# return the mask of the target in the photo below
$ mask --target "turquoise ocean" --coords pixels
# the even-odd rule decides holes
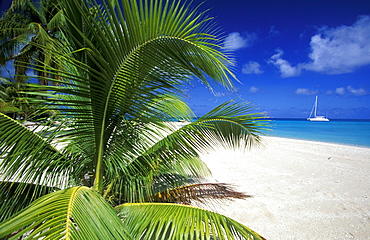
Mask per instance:
[[[365,147],[370,147],[370,120],[331,120],[328,122],[311,122],[304,119],[272,119],[271,123],[272,131],[267,133],[267,136],[271,136],[289,138],[307,140],[342,144]]]

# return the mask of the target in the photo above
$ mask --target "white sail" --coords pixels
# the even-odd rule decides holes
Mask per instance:
[[[317,95],[315,101],[315,102],[311,111],[310,116],[306,119],[309,121],[329,121],[329,119],[324,116],[317,116],[318,97]]]

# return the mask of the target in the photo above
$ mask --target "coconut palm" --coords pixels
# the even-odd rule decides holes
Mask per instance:
[[[261,131],[266,127],[261,114],[255,113],[249,103],[232,100],[222,104],[196,120],[180,126],[167,121],[173,119],[190,120],[195,116],[182,98],[185,86],[191,81],[198,79],[211,88],[212,83],[209,79],[230,89],[234,88],[232,81],[233,76],[228,67],[229,58],[220,51],[213,23],[179,1],[144,1],[128,0],[105,2],[101,5],[91,1],[63,0],[61,4],[68,26],[64,29],[71,47],[67,49],[35,44],[54,57],[61,68],[41,63],[35,67],[45,73],[40,80],[49,80],[48,74],[52,73],[60,76],[59,86],[32,85],[35,95],[42,97],[49,109],[58,110],[52,121],[57,121],[57,125],[43,124],[33,131],[0,113],[0,139],[1,161],[0,208],[4,220],[0,224],[0,237],[58,238],[75,239],[263,239],[259,235],[241,224],[227,217],[189,205],[189,198],[200,200],[206,195],[215,198],[222,198],[219,193],[229,191],[221,184],[205,184],[200,182],[211,172],[200,158],[200,154],[220,147],[245,149],[259,143]],[[179,194],[187,200],[176,198]]]
[[[3,78],[4,82],[0,77],[0,112],[4,113],[10,116],[14,119],[20,119],[21,115],[24,115],[21,113],[24,113],[27,108],[27,100],[20,98],[19,93],[19,89],[20,91],[19,85],[10,80]]]
[[[27,120],[28,116],[34,112],[34,107],[29,104],[28,100],[22,97],[22,89],[22,83],[18,83],[14,81],[15,78],[0,78],[0,112],[4,113],[6,114],[14,119],[18,119]]]
[[[36,62],[41,62],[47,64],[53,63],[53,57],[43,50],[38,45],[47,45],[52,46],[56,42],[61,42],[65,40],[60,29],[64,23],[64,17],[57,1],[51,0],[40,0],[35,3],[31,0],[13,0],[11,6],[3,15],[0,20],[0,65],[4,65],[7,61],[14,61],[16,82],[21,82],[25,78],[27,66],[31,65]],[[46,81],[40,78],[40,84],[49,84]],[[44,75],[45,71],[37,71],[37,75]],[[37,43],[37,45],[31,43]]]
[[[23,123],[30,119],[35,120],[41,120],[45,117],[52,115],[52,112],[45,108],[44,104],[39,104],[31,103],[28,94],[27,96],[28,89],[23,82],[16,82],[15,78],[19,80],[21,79],[15,77],[4,78],[0,77],[0,112],[5,114],[11,118],[21,120]],[[20,78],[24,80],[27,79]]]

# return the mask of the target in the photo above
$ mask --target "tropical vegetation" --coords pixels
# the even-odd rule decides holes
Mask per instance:
[[[220,105],[208,113],[194,120],[194,114],[183,99],[185,87],[198,79],[211,89],[214,84],[220,84],[230,90],[234,89],[230,57],[222,52],[217,30],[210,18],[178,0],[171,1],[153,0],[138,0],[104,1],[100,4],[90,0],[60,0],[60,10],[65,20],[65,25],[58,29],[68,40],[68,48],[64,41],[54,41],[52,45],[34,41],[28,43],[54,60],[33,59],[32,69],[43,74],[37,74],[38,82],[54,81],[55,85],[28,83],[26,96],[31,105],[41,106],[56,113],[45,122],[39,122],[37,128],[31,129],[0,112],[0,210],[1,214],[0,238],[77,239],[264,239],[247,227],[225,216],[193,206],[192,201],[204,201],[207,197],[218,199],[246,196],[231,189],[226,185],[205,183],[203,179],[211,173],[200,158],[200,154],[223,147],[233,149],[246,149],[260,142],[260,137],[267,125],[263,115],[259,113],[247,102],[231,100]],[[169,122],[174,119],[189,121],[185,124]],[[23,61],[15,65],[25,66],[28,61]]]
[[[56,42],[59,44],[64,42],[65,38],[61,30],[65,22],[62,9],[58,5],[59,1],[49,0],[41,0],[35,3],[31,0],[13,0],[11,6],[2,16],[0,22],[0,65],[4,65],[8,62],[14,62],[15,82],[25,82],[27,68],[37,62],[43,64],[53,65],[57,68],[54,61],[54,56],[43,50],[40,46],[53,46]],[[36,74],[41,76],[45,74],[45,71],[35,69]],[[44,78],[38,78],[41,84],[48,84]]]
[[[28,78],[20,78],[10,77],[8,78],[0,77],[0,112],[5,114],[10,117],[21,121],[25,123],[30,120],[35,121],[42,121],[42,119],[46,118],[54,114],[53,112],[44,107],[42,103],[39,104],[31,103],[27,93],[29,91],[27,86],[24,84]]]

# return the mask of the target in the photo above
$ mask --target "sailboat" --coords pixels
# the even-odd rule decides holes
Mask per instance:
[[[309,121],[320,121],[324,122],[325,121],[329,121],[329,119],[324,116],[318,116],[316,115],[317,111],[318,101],[318,96],[316,96],[316,99],[310,114],[309,118],[306,119]]]

